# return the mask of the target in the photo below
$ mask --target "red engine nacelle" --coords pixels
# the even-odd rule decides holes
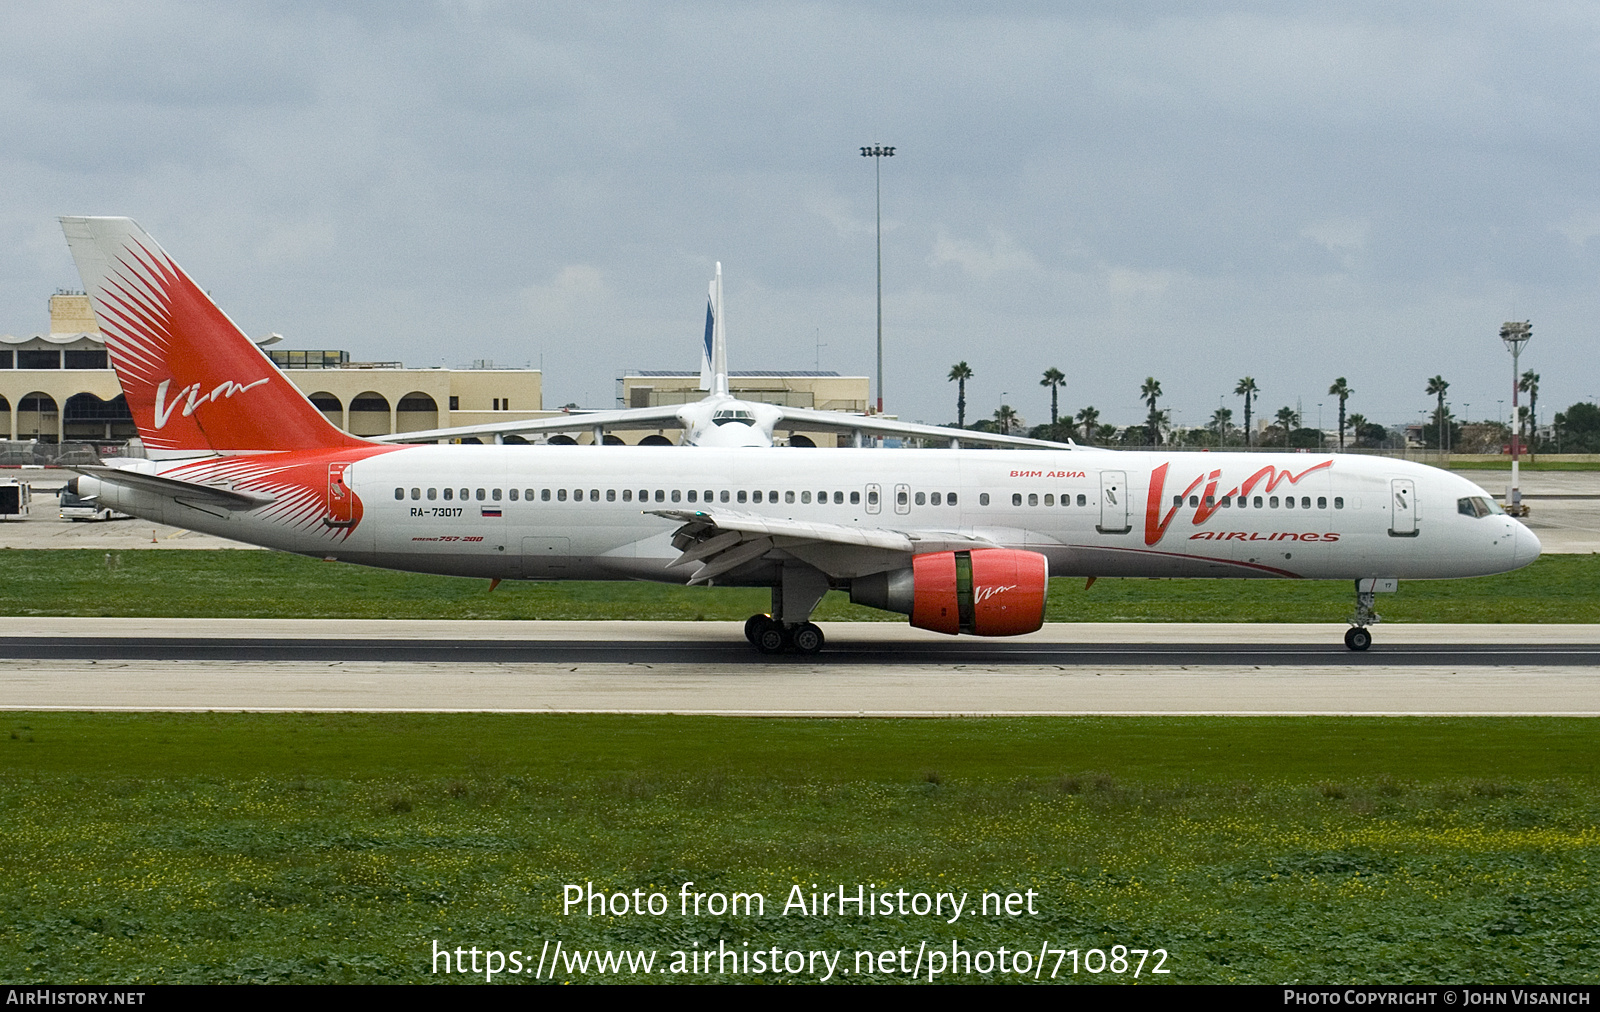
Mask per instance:
[[[1038,553],[1007,549],[983,549],[971,551],[935,553],[913,556],[912,569],[880,574],[852,581],[851,597],[854,602],[909,614],[912,626],[950,634],[965,633],[987,636],[1017,635],[1038,630],[1043,625],[1048,581],[1048,560]]]

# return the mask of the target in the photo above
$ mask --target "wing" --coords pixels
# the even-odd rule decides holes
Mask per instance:
[[[798,521],[731,511],[707,510],[658,510],[646,512],[683,523],[674,535],[673,544],[682,554],[667,567],[698,566],[688,583],[706,583],[772,551],[782,551],[835,578],[852,578],[908,566],[914,554],[980,547],[999,547],[991,541],[958,532],[901,530]]]
[[[541,419],[500,422],[401,433],[372,437],[373,442],[432,442],[442,439],[518,434],[589,431],[597,427],[605,429],[651,429],[684,427],[678,413],[682,405],[665,405],[656,407],[616,409],[603,411],[579,412]]]
[[[775,428],[830,431],[850,434],[858,431],[867,434],[912,437],[945,441],[958,444],[1057,450],[1080,449],[1075,443],[1064,443],[969,430],[884,419],[860,414],[804,408],[780,407],[782,417]]]

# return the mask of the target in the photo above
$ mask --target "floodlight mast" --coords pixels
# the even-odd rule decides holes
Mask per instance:
[[[1531,321],[1516,322],[1505,322],[1498,335],[1513,356],[1511,432],[1512,464],[1510,486],[1507,493],[1508,512],[1516,516],[1524,515],[1519,484],[1520,430],[1520,420],[1518,416],[1518,383],[1519,379],[1518,362],[1521,349],[1531,338]]]
[[[895,147],[875,145],[860,147],[861,156],[873,158],[875,167],[877,253],[877,413],[881,415],[884,409],[883,386],[883,337],[882,282],[881,213],[881,159],[894,156]]]

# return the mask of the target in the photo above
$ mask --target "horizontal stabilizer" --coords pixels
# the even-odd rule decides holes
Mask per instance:
[[[208,505],[236,512],[253,510],[276,501],[273,496],[256,493],[249,493],[140,472],[93,465],[75,465],[65,468],[104,484],[143,492],[180,502]]]

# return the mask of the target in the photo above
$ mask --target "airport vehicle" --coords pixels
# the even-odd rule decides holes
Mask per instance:
[[[129,515],[116,510],[95,499],[78,495],[67,489],[63,489],[60,496],[59,514],[62,519],[76,521],[104,521],[116,519],[130,519]]]
[[[26,515],[29,511],[31,500],[31,487],[28,483],[7,479],[0,481],[0,518]]]
[[[762,652],[816,652],[824,634],[809,618],[827,589],[845,589],[856,602],[908,614],[913,626],[947,634],[1020,635],[1042,626],[1049,575],[1322,579],[1354,580],[1357,606],[1345,644],[1359,651],[1369,646],[1375,596],[1399,581],[1488,575],[1528,565],[1541,551],[1538,540],[1479,487],[1454,474],[1401,460],[1321,453],[1175,453],[1102,450],[820,449],[797,452],[771,448],[392,444],[358,438],[334,428],[146,233],[127,218],[63,218],[63,225],[149,459],[116,467],[78,466],[75,492],[139,517],[291,552],[372,566],[491,579],[612,579],[772,587],[772,612],[751,617],[745,631]]]

